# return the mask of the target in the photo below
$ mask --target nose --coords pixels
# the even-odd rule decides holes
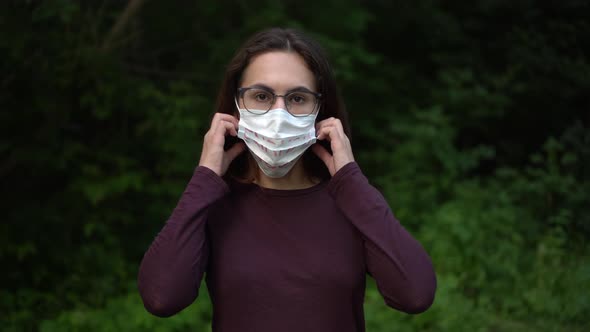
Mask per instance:
[[[287,110],[286,104],[285,101],[285,96],[281,95],[276,95],[274,102],[271,108],[272,109],[276,109],[281,108],[285,110]]]

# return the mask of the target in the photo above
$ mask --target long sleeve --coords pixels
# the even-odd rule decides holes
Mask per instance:
[[[331,180],[329,186],[329,191],[338,206],[344,214],[360,232],[364,240],[365,255],[368,272],[376,280],[377,286],[387,305],[393,308],[409,313],[418,313],[427,310],[434,300],[436,285],[436,276],[430,258],[423,248],[403,227],[396,219],[383,196],[370,184],[356,163],[352,162],[346,165],[337,172]]]
[[[225,182],[211,170],[205,167],[197,167],[191,179],[172,214],[145,254],[139,268],[138,287],[145,307],[152,314],[163,317],[170,316],[180,311],[192,303],[198,295],[199,286],[208,262],[208,242],[205,230],[209,207],[225,195],[229,190]]]

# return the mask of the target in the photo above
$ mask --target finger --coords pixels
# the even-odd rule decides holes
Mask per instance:
[[[212,121],[211,126],[212,131],[215,132],[220,122],[224,121],[232,123],[237,129],[238,125],[238,120],[233,116],[229,114],[221,113],[215,113],[215,114]]]
[[[228,133],[232,136],[237,136],[237,132],[236,127],[233,122],[223,121],[223,125],[225,128],[224,136]]]
[[[316,131],[325,126],[329,125],[330,123],[330,119],[326,119],[316,123],[315,125]]]
[[[338,128],[342,128],[342,126],[338,119],[335,119],[331,118],[320,122],[316,124],[316,131],[318,131],[322,129],[323,128],[331,128],[329,127]]]
[[[235,120],[237,123],[237,120],[233,115],[225,113],[221,113],[217,112],[219,113],[215,113],[212,121],[216,121],[223,120],[230,121]]]
[[[239,123],[237,118],[235,116],[228,114],[222,114],[222,115],[221,119],[225,121],[231,122],[237,128]]]
[[[327,131],[329,129],[324,128],[320,128],[317,132],[317,140],[322,140],[326,139],[327,135],[326,137]],[[329,141],[329,136],[328,139]]]
[[[215,133],[214,131],[215,136],[223,138],[225,137],[227,133],[228,133],[233,136],[237,136],[237,132],[235,127],[233,123],[226,121],[220,121],[215,129]]]
[[[342,123],[339,118],[332,118],[331,125],[336,128],[337,132],[343,136],[345,136],[343,128]]]
[[[312,151],[329,167],[332,156],[324,147],[319,144],[315,143],[317,144],[312,145]]]
[[[326,129],[322,128],[318,128],[316,131],[316,139],[319,140],[323,140],[324,138],[324,134],[325,136],[324,131]]]
[[[322,128],[333,127],[335,126],[330,122],[326,123],[319,123],[316,125],[316,129],[318,130]]]
[[[331,117],[333,118],[326,119],[324,123],[322,123],[321,127],[334,127],[336,132],[342,136],[346,136],[346,134],[344,132],[343,126],[341,121],[340,120],[340,119]]]
[[[325,124],[330,124],[337,120],[339,121],[340,120],[334,117],[329,117],[331,118],[327,118],[316,123],[316,124],[320,125]]]
[[[325,139],[329,141],[332,141],[335,137],[334,133],[336,132],[335,127],[331,126],[325,126],[321,128],[320,129],[316,139],[321,140]]]

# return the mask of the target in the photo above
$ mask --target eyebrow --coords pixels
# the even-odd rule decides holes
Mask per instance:
[[[308,92],[313,93],[317,93],[312,91],[311,90],[304,86],[297,86],[286,91],[285,94],[288,94],[294,92]],[[272,88],[264,84],[258,83],[250,86],[248,87],[251,88],[257,88],[269,91],[270,92],[275,93],[276,91]]]

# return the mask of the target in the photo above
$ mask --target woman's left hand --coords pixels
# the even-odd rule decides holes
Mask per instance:
[[[324,147],[317,143],[312,146],[312,150],[326,165],[329,171],[332,176],[345,165],[354,161],[354,157],[352,151],[349,139],[344,132],[341,121],[336,118],[332,117],[321,121],[316,124],[317,140],[326,140],[330,142],[332,153],[331,155]]]

